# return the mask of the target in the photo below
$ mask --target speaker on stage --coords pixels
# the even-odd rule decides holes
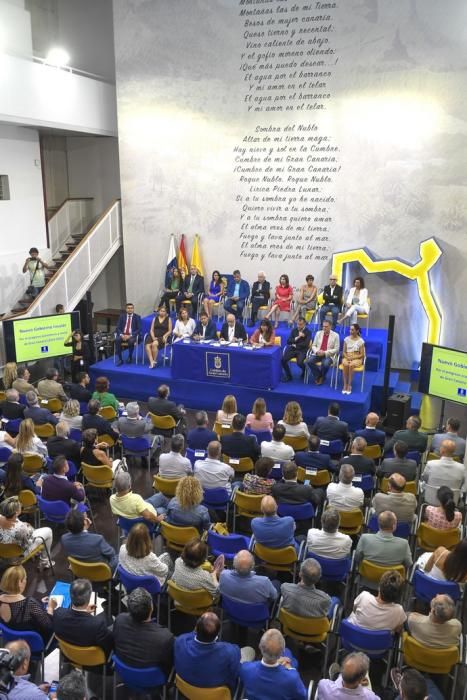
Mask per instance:
[[[394,431],[405,428],[406,422],[410,414],[411,402],[411,398],[408,394],[402,393],[394,393],[388,398],[387,405],[387,412],[385,424],[385,428],[390,431]]]

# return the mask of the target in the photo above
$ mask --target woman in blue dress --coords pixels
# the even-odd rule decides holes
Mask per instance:
[[[204,298],[203,303],[204,308],[210,319],[212,316],[212,312],[213,306],[217,303],[219,303],[220,299],[224,292],[224,283],[222,279],[219,271],[215,270],[212,275],[212,278],[209,287],[209,291],[206,297]]]

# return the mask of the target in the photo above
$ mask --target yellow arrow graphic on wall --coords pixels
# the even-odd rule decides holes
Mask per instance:
[[[332,271],[341,281],[342,279],[344,265],[353,262],[359,262],[368,273],[394,272],[406,278],[416,281],[421,302],[428,319],[428,326],[427,343],[439,344],[440,339],[442,318],[429,279],[429,271],[435,264],[443,253],[434,238],[430,238],[420,243],[420,260],[413,265],[397,258],[374,260],[365,248],[357,249],[335,253],[332,262]]]

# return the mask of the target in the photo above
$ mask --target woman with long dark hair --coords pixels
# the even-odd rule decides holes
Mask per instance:
[[[210,284],[208,293],[203,301],[203,306],[210,319],[212,316],[212,312],[213,306],[217,303],[219,303],[220,299],[224,292],[225,285],[220,274],[219,270],[214,270]]]
[[[437,496],[440,506],[427,506],[424,511],[424,520],[426,524],[437,529],[445,530],[458,527],[462,520],[462,515],[460,511],[456,509],[453,492],[450,487],[443,485],[437,490]]]
[[[275,342],[275,332],[271,322],[269,319],[265,318],[261,320],[259,328],[255,330],[250,339],[251,344],[257,347],[269,347],[274,346]]]
[[[274,313],[275,317],[275,322],[274,327],[277,329],[281,311],[289,312],[291,308],[291,304],[293,297],[293,288],[289,285],[289,276],[285,274],[280,276],[279,284],[275,289],[275,296],[271,308],[264,318],[269,319]]]

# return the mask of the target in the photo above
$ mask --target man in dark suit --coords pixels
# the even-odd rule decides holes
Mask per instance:
[[[341,310],[343,302],[343,290],[341,286],[337,284],[337,277],[335,274],[331,274],[329,279],[330,284],[325,286],[323,290],[323,304],[320,310],[320,319],[321,325],[324,320],[328,312],[331,312],[333,321],[332,328],[334,329],[336,325],[338,315]]]
[[[331,402],[328,408],[328,415],[325,417],[318,417],[312,429],[312,433],[316,435],[322,440],[341,440],[345,444],[348,440],[349,436],[348,425],[346,422],[340,420],[339,417],[340,408],[338,402]]]
[[[323,454],[319,452],[320,438],[315,435],[311,435],[309,441],[309,451],[301,451],[296,453],[294,460],[297,465],[306,469],[329,470],[333,469],[330,454]]]
[[[282,467],[283,478],[272,486],[272,495],[278,504],[301,505],[308,503],[312,503],[316,508],[324,499],[325,493],[320,489],[315,489],[309,485],[297,483],[297,466],[295,462],[291,461],[285,463]]]
[[[68,437],[70,429],[68,424],[64,421],[60,421],[55,427],[56,435],[49,438],[47,442],[47,449],[49,457],[53,459],[59,455],[65,456],[67,460],[71,460],[78,469],[80,465],[80,444],[75,440],[73,440]]]
[[[236,414],[232,420],[232,426],[233,432],[229,435],[223,435],[221,438],[222,453],[232,457],[250,457],[254,462],[259,458],[261,451],[255,436],[245,436],[243,431],[246,423],[246,417],[241,414]]]
[[[83,416],[82,425],[82,431],[89,429],[93,429],[97,430],[98,435],[106,434],[111,436],[114,440],[118,440],[119,436],[118,432],[115,431],[109,421],[100,416],[98,413],[100,409],[100,402],[96,399],[91,399],[88,404],[88,413]]]
[[[118,558],[113,548],[105,539],[102,535],[94,533],[88,531],[91,525],[91,521],[87,518],[86,514],[76,509],[71,509],[66,517],[65,522],[68,532],[61,536],[61,544],[65,552],[66,556],[71,556],[84,562],[90,563],[103,562],[108,564],[113,572],[118,565]]]
[[[190,274],[186,275],[182,283],[182,287],[176,299],[176,308],[179,313],[182,301],[190,301],[192,306],[192,316],[196,317],[198,301],[198,296],[200,293],[204,293],[204,279],[198,272],[196,266],[192,265],[190,267]]]
[[[264,272],[260,271],[258,274],[258,280],[253,283],[251,291],[251,317],[249,325],[254,326],[255,324],[259,308],[263,306],[267,306],[270,298],[270,283],[266,281]]]
[[[32,419],[33,423],[37,425],[42,425],[49,423],[55,426],[58,422],[59,418],[51,413],[48,409],[40,407],[37,395],[34,391],[27,391],[26,396],[27,406],[24,412],[24,418],[28,418]]]
[[[306,325],[306,321],[303,317],[299,317],[297,321],[297,327],[292,330],[287,341],[287,345],[284,351],[281,362],[285,373],[285,381],[292,381],[292,376],[291,371],[288,363],[295,357],[300,368],[303,378],[305,371],[305,360],[311,339],[311,334]]]
[[[365,456],[363,453],[367,444],[364,438],[360,437],[356,437],[352,442],[351,449],[351,454],[343,457],[340,461],[339,466],[343,464],[351,464],[354,468],[355,474],[361,475],[368,474],[374,475],[376,471],[374,460]]]
[[[236,319],[234,313],[229,313],[226,318],[226,322],[222,325],[220,338],[228,342],[236,341],[240,340],[245,341],[247,340],[247,335],[244,327],[242,323]]]
[[[46,476],[43,481],[41,494],[45,501],[62,501],[71,506],[73,501],[80,502],[84,501],[85,497],[85,493],[84,488],[81,483],[69,481],[67,477],[69,470],[69,465],[64,455],[59,455],[53,460],[52,471],[53,473]]]
[[[394,445],[394,457],[388,457],[383,460],[377,470],[377,477],[388,477],[394,473],[398,473],[405,477],[406,481],[413,481],[416,479],[417,471],[417,462],[412,459],[407,459],[406,455],[408,451],[408,445],[401,440],[397,440]]]
[[[250,294],[250,288],[248,282],[241,278],[241,274],[239,270],[235,270],[233,273],[233,278],[228,282],[224,307],[225,311],[234,314],[238,320],[242,317],[245,303]],[[235,304],[236,309],[232,308]]]
[[[116,365],[120,366],[123,364],[122,353],[122,344],[125,343],[128,347],[129,355],[127,360],[128,364],[132,362],[134,347],[139,338],[141,330],[141,317],[134,313],[134,305],[131,303],[126,303],[126,313],[122,313],[119,318],[117,323],[115,339],[115,347],[116,353],[119,359]]]
[[[198,340],[217,340],[217,328],[215,322],[210,319],[208,315],[205,311],[200,311],[199,319],[194,330],[193,339]]]
[[[406,424],[406,429],[396,431],[391,439],[386,444],[384,449],[385,453],[390,452],[397,440],[407,443],[409,451],[417,451],[422,453],[426,450],[428,438],[425,433],[420,432],[421,422],[419,416],[415,415],[408,418]]]
[[[90,581],[86,579],[76,579],[72,582],[70,590],[71,608],[55,608],[53,616],[53,625],[56,636],[66,642],[79,646],[98,646],[102,648],[107,657],[113,646],[113,638],[111,630],[107,626],[105,613],[94,614],[96,606],[90,602],[93,591]]]
[[[14,389],[8,389],[6,392],[6,399],[0,403],[0,413],[2,417],[9,420],[22,419],[24,418],[24,414],[25,406],[19,402],[19,393]]]
[[[87,372],[80,372],[78,375],[78,383],[73,383],[68,385],[67,390],[71,398],[77,400],[81,403],[88,402],[92,396],[92,392],[87,388],[90,383],[90,378]]]
[[[365,428],[360,430],[355,431],[355,436],[364,438],[369,446],[376,445],[384,446],[386,435],[384,431],[377,428],[379,421],[379,417],[377,413],[371,412],[366,416],[365,424]]]
[[[164,416],[168,415],[173,417],[178,424],[177,429],[178,433],[186,434],[186,427],[185,410],[181,407],[177,406],[173,401],[169,400],[170,390],[168,386],[164,384],[158,387],[157,392],[157,397],[149,397],[147,403],[148,407],[148,411],[158,416]],[[157,431],[163,433],[167,431]],[[170,431],[170,435],[172,435],[172,431]]]
[[[187,444],[190,449],[199,450],[206,450],[209,443],[213,441],[217,441],[217,436],[208,426],[208,414],[204,411],[198,411],[195,416],[196,427],[188,432],[187,439]]]

